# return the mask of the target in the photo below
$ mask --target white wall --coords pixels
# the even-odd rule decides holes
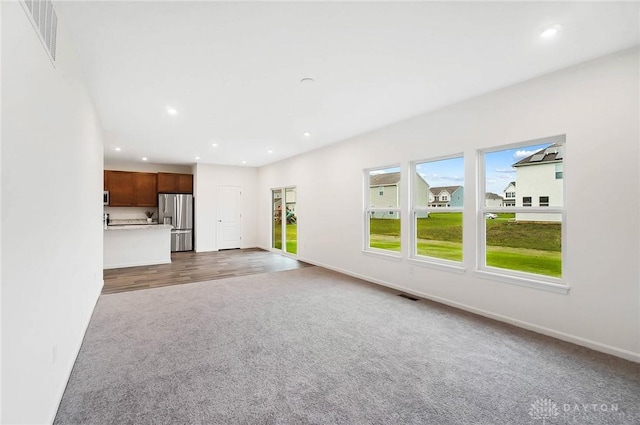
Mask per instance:
[[[102,171],[103,157],[102,130],[91,100],[85,88],[76,55],[71,46],[63,22],[59,22],[56,68],[52,65],[19,2],[1,2],[2,14],[2,268],[2,424],[49,424],[53,419],[93,309],[102,287]]]
[[[241,248],[257,247],[257,174],[257,169],[250,167],[239,167],[202,164],[197,164],[194,168],[195,227],[195,251],[200,252],[214,251],[218,250],[216,237],[217,209],[217,189],[219,185],[237,186],[241,188],[242,193]]]
[[[298,252],[301,259],[411,292],[640,362],[639,217],[640,213],[638,196],[639,176],[638,48],[606,57],[473,99],[306,154],[259,168],[259,244],[267,249],[270,245],[270,187],[296,185],[298,192]],[[388,260],[363,254],[363,169],[400,162],[404,174],[409,175],[409,161],[461,152],[465,153],[465,187],[476,188],[475,150],[566,133],[565,174],[567,194],[567,240],[564,248],[569,255],[563,269],[571,289],[566,295],[479,278],[474,274],[476,221],[476,196],[472,190],[466,192],[464,227],[465,274],[409,264],[405,257],[402,261]],[[619,203],[611,218],[593,216],[593,193],[607,193]],[[407,220],[408,185],[402,184],[403,216]],[[340,206],[340,214],[327,214],[327,205]],[[409,226],[403,226],[403,247],[407,247]]]
[[[141,172],[146,172],[157,173],[161,172],[168,173],[192,174],[194,166],[188,165],[165,164],[145,163],[121,162],[109,160],[105,160],[104,165],[104,170],[107,170]]]

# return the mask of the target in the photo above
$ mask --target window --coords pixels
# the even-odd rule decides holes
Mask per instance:
[[[511,145],[507,147],[480,151],[480,194],[498,191],[513,182],[519,193],[529,194],[516,199],[515,204],[505,202],[502,207],[491,207],[481,204],[478,216],[481,234],[479,246],[478,265],[479,273],[501,278],[513,282],[565,292],[567,287],[563,280],[563,233],[565,225],[564,192],[564,180],[558,177],[558,170],[562,173],[565,136],[557,136],[530,142]],[[538,206],[531,205],[533,197],[539,200]],[[497,216],[492,219],[487,219],[489,213]]]
[[[561,162],[555,164],[555,179],[562,179],[563,177],[563,163]]]
[[[505,195],[506,198],[515,198],[515,192],[506,192]]]
[[[413,259],[453,265],[458,268],[462,259],[462,234],[464,187],[464,160],[462,156],[455,156],[442,159],[418,162],[412,163],[412,238],[411,242]]]
[[[398,255],[401,249],[400,229],[401,231],[399,193],[401,178],[400,166],[393,167],[365,170],[365,196],[366,200],[364,229],[365,239],[364,247],[365,251],[384,253]]]

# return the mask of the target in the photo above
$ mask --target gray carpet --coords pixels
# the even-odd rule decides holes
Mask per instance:
[[[640,424],[640,369],[639,365],[423,300],[413,301],[396,296],[396,292],[314,266],[309,268],[101,296],[99,300],[54,423],[59,424],[518,424]]]

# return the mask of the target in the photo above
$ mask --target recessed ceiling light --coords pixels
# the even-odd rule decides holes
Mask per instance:
[[[119,147],[115,147],[114,150],[118,152],[122,151],[121,150],[121,148]]]
[[[300,82],[303,84],[310,84],[315,82],[315,80],[313,78],[309,77],[305,77],[300,80]]]
[[[268,150],[267,152],[268,154],[272,154],[273,152],[273,150]]]
[[[216,143],[212,143],[212,147],[218,147],[218,144]]]
[[[141,161],[147,161],[147,159],[149,158],[145,157],[140,158],[143,160]]]
[[[545,28],[540,34],[540,38],[545,39],[552,39],[558,35],[562,27],[558,24],[554,24]]]
[[[199,160],[200,158],[201,157],[197,156],[196,155],[195,160]]]
[[[308,137],[312,134],[309,132],[305,132],[302,134],[306,137]]]
[[[177,109],[176,109],[173,107],[167,107],[167,113],[170,115],[177,115],[178,113]]]
[[[244,160],[240,162],[243,164],[246,164],[248,162]]]

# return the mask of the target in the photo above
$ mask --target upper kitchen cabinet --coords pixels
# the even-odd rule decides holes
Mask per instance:
[[[158,173],[157,178],[157,193],[185,193],[189,194],[193,193],[193,176],[190,174],[162,173]]]
[[[109,206],[134,206],[134,173],[130,172],[105,170],[105,183],[106,188],[109,192]]]
[[[178,192],[181,193],[185,193],[192,194],[193,192],[193,175],[189,174],[178,174]]]
[[[105,170],[104,176],[105,184],[105,189],[109,191],[109,206],[120,207],[130,207],[134,206],[141,207],[153,207],[157,206],[157,192],[156,188],[157,178],[155,173],[117,171]]]
[[[157,184],[157,175],[154,173],[147,173],[137,172],[132,174],[135,176],[133,180],[134,184],[134,206],[145,207],[153,207],[157,206],[157,192],[156,188]]]

